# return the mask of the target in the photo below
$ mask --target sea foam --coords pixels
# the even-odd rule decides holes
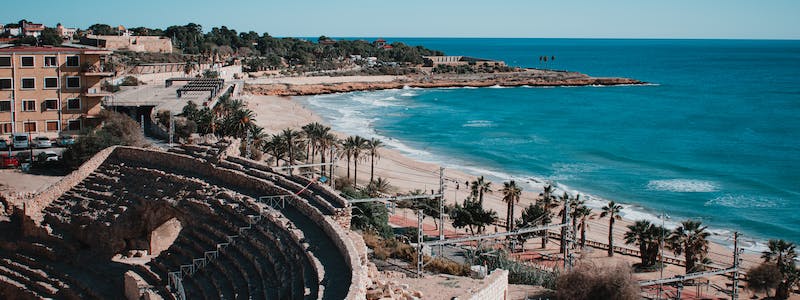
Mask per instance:
[[[750,195],[738,195],[726,194],[710,200],[705,203],[706,206],[719,206],[742,209],[755,208],[776,208],[784,206],[786,204],[783,198],[777,198],[760,196]]]
[[[651,180],[647,185],[648,190],[673,192],[684,193],[705,193],[718,191],[718,184],[712,181],[689,179],[667,179],[665,180]]]
[[[471,121],[467,121],[467,123],[463,124],[462,127],[493,127],[494,125],[493,121],[487,120],[469,120]]]

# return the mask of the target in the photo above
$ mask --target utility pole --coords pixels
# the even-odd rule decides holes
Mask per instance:
[[[330,183],[331,187],[335,190],[335,171],[336,165],[338,161],[338,157],[334,155],[332,158],[333,164],[331,164],[330,169]],[[334,153],[333,151],[330,153]]]
[[[333,172],[336,171],[336,163],[340,162],[339,161],[339,157],[336,154],[336,146],[331,146],[331,161],[333,162],[329,171],[331,175],[331,187],[336,190],[336,181],[335,183],[333,178],[337,175]]]
[[[565,268],[567,272],[571,271],[573,262],[572,261],[573,257],[571,251],[572,233],[571,226],[565,226],[563,232],[565,236],[561,236],[565,242],[565,245],[563,245],[564,251],[564,256]],[[570,224],[571,220],[570,211],[570,197],[565,197],[564,209],[564,213],[566,217],[564,224]]]
[[[443,220],[444,200],[444,167],[440,167],[439,178],[439,190],[438,194],[440,194],[439,201],[439,234],[440,240],[444,240],[444,224]]]
[[[175,116],[173,112],[171,110],[170,112],[170,117],[169,136],[169,146],[172,147],[173,147],[174,139],[174,135],[175,131],[174,126],[175,128],[175,122],[174,120]]]
[[[444,172],[445,168],[440,166],[439,179],[439,193],[438,191],[439,197],[439,240],[444,240],[445,236],[444,231],[444,224],[443,220],[444,208]],[[440,245],[439,255],[441,255],[443,252],[444,245]]]
[[[660,277],[658,278],[663,278],[664,264],[664,255],[663,251],[664,237],[662,233],[659,238],[660,265]],[[662,214],[658,217],[660,218],[662,222],[661,227],[665,229],[665,220],[670,217],[669,216],[662,212]],[[659,283],[659,286],[657,298],[659,300],[661,299],[661,295],[663,291],[663,283]]]
[[[738,283],[739,277],[740,255],[740,251],[738,243],[739,232],[734,232],[734,248],[733,265],[734,269],[732,281],[733,285],[732,289],[731,298],[733,300],[738,300]]]
[[[418,278],[422,278],[423,266],[423,257],[424,259],[423,250],[423,215],[421,210],[417,210],[418,220],[417,252],[418,252],[417,259],[417,272]]]

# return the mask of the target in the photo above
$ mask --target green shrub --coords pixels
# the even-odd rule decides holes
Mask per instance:
[[[130,76],[126,76],[120,83],[119,85],[122,86],[138,86],[138,85],[142,84],[136,77]]]
[[[617,265],[613,267],[599,267],[592,264],[584,264],[580,265],[570,272],[558,277],[556,285],[556,295],[558,299],[582,300],[599,299],[609,299],[632,300],[641,299],[639,285],[632,277],[631,269],[623,265]]]

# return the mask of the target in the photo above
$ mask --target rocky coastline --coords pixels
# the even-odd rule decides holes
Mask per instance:
[[[250,82],[246,81],[245,90],[250,93],[260,95],[289,96],[300,96],[348,92],[406,88],[485,87],[497,86],[506,87],[531,86],[604,86],[627,85],[639,85],[648,83],[636,79],[613,77],[592,77],[585,74],[574,72],[529,69],[517,72],[497,73],[458,74],[414,75],[398,76],[392,81],[371,81],[368,76],[337,77],[342,79],[335,82],[328,80],[315,82],[314,77],[307,77],[308,81],[300,83],[291,81],[266,83]]]

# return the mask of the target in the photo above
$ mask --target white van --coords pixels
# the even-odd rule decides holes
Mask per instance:
[[[26,149],[30,147],[29,142],[29,134],[25,133],[12,133],[11,138],[14,150],[15,149]]]

